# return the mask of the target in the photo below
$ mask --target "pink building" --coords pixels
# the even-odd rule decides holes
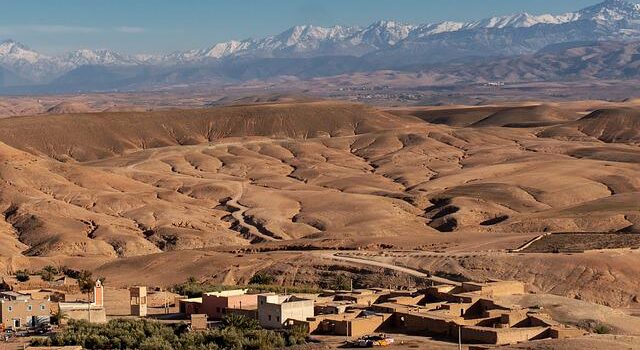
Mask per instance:
[[[257,309],[257,295],[247,294],[247,289],[240,289],[218,292],[212,292],[203,294],[202,299],[202,305],[199,312],[207,314],[210,319],[221,319],[226,314],[228,309]]]

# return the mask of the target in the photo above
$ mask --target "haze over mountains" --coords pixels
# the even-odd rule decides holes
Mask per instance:
[[[490,18],[474,22],[446,22],[416,25],[387,21],[378,21],[366,27],[336,26],[327,28],[310,25],[296,26],[274,36],[221,43],[206,48],[160,55],[127,55],[108,50],[78,50],[57,56],[43,55],[23,44],[10,40],[0,43],[0,92],[11,93],[114,90],[119,89],[130,90],[169,87],[178,84],[211,84],[234,83],[255,79],[266,79],[281,76],[304,78],[389,69],[417,72],[426,71],[449,76],[461,68],[455,64],[474,62],[474,71],[495,73],[483,75],[483,79],[522,80],[560,78],[564,77],[585,78],[580,74],[592,72],[590,68],[577,75],[570,62],[560,69],[550,61],[565,61],[567,55],[577,59],[582,67],[605,61],[614,64],[614,73],[607,73],[605,69],[594,69],[603,74],[599,78],[636,76],[637,70],[632,69],[636,60],[637,44],[625,45],[640,38],[640,6],[621,0],[608,0],[602,3],[574,12],[558,15],[531,15],[526,13]],[[603,41],[612,43],[630,58],[626,60],[608,60],[609,51],[603,49]],[[466,82],[479,80],[462,72],[445,82]],[[584,60],[574,53],[581,51],[593,54]],[[558,44],[572,43],[567,46],[570,50],[560,50]],[[503,74],[495,67],[505,64],[507,68]]]

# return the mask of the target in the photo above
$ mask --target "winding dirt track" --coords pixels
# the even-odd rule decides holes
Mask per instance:
[[[342,255],[339,253],[323,253],[322,257],[329,259],[337,260],[354,263],[385,268],[417,277],[425,278],[437,283],[457,285],[461,283],[454,281],[444,278],[435,276],[431,276],[425,273],[409,268],[391,264],[367,259],[350,257]]]

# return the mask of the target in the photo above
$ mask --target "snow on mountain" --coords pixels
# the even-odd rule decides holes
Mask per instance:
[[[44,80],[53,74],[57,74],[62,72],[62,64],[54,58],[39,53],[18,42],[11,40],[7,40],[0,43],[0,66],[25,79],[37,82]]]
[[[599,24],[610,24],[618,21],[629,20],[640,20],[640,4],[630,3],[624,0],[608,0],[603,2],[576,12],[571,12],[559,15],[544,14],[542,15],[533,15],[526,13],[521,13],[512,15],[492,17],[473,22],[444,22],[431,24],[427,24],[419,26],[412,35],[418,37],[422,37],[436,34],[459,31],[459,30],[490,29],[527,28],[542,24],[555,25],[564,24],[581,20],[597,22]]]
[[[134,57],[130,57],[110,50],[100,50],[80,49],[66,54],[61,57],[61,61],[69,65],[76,67],[76,66],[91,65],[132,65],[142,63]]]
[[[413,30],[415,30],[416,26],[404,24],[393,21],[378,21],[363,29],[354,34],[350,39],[350,42],[355,43],[362,43],[370,45],[379,49],[392,46],[407,38]]]
[[[391,21],[379,21],[365,28],[342,26],[324,27],[312,25],[304,25],[294,26],[279,34],[259,39],[249,39],[242,41],[232,41],[216,44],[208,49],[200,50],[192,50],[170,54],[165,57],[165,62],[190,62],[207,59],[218,59],[233,56],[268,57],[275,57],[291,55],[304,55],[345,54],[360,55],[375,50],[389,47],[406,38],[416,26],[406,25]]]
[[[464,29],[487,28],[496,28],[500,29],[507,28],[526,28],[541,24],[563,24],[577,19],[576,15],[572,13],[557,16],[548,14],[536,16],[525,13],[518,14],[507,16],[493,17],[470,23],[464,25]]]
[[[16,42],[12,40],[7,40],[0,43],[0,62],[5,63],[11,63],[24,62],[33,64],[43,59],[47,59],[49,58],[36,52],[30,49],[24,45],[20,43]]]
[[[624,0],[607,0],[603,2],[586,8],[576,12],[572,12],[560,15],[542,14],[544,15],[532,15],[527,13],[523,13],[506,16],[493,17],[470,23],[464,25],[464,29],[483,28],[525,28],[540,24],[562,24],[580,20],[597,22],[599,24],[610,24],[618,21],[629,20],[636,20],[640,19],[640,4],[631,3]]]
[[[558,15],[533,15],[525,13],[493,17],[471,22],[446,22],[423,24],[418,26],[391,21],[379,21],[365,27],[300,25],[292,27],[276,35],[256,39],[234,40],[215,44],[207,48],[176,52],[165,55],[138,55],[128,56],[113,51],[81,49],[58,56],[47,56],[14,41],[8,40],[0,43],[0,66],[24,78],[38,82],[47,82],[73,69],[87,65],[110,66],[203,64],[212,61],[237,58],[302,58],[326,56],[374,56],[375,64],[403,63],[430,63],[478,55],[511,55],[534,52],[548,45],[566,42],[592,40],[640,40],[640,5],[621,0],[608,0],[575,12]]]
[[[580,20],[591,20],[599,23],[600,24],[609,24],[613,22],[628,20],[626,21],[640,20],[640,4],[631,3],[623,0],[608,0],[603,2],[586,8],[575,13]]]
[[[252,51],[259,56],[279,56],[286,53],[293,54],[313,54],[314,52],[323,48],[330,50],[340,45],[340,43],[357,32],[358,28],[341,26],[325,27],[310,25],[298,25],[290,28],[280,34],[251,42],[243,54],[247,53],[252,54]]]
[[[274,37],[262,41],[259,45],[267,45],[273,48],[291,47],[308,48],[317,48],[323,41],[338,41],[343,39],[352,34],[357,29],[353,27],[334,26],[328,28],[319,26],[309,25],[303,25],[301,26],[295,26],[284,32]]]
[[[457,31],[461,29],[465,26],[465,23],[457,22],[446,21],[438,23],[430,24],[426,24],[419,26],[412,31],[410,35],[414,37],[422,37],[448,32],[453,32]]]
[[[210,48],[206,50],[203,54],[206,57],[218,59],[232,55],[244,50],[245,50],[250,46],[250,42],[246,41],[234,41],[236,40],[224,43],[219,43]]]

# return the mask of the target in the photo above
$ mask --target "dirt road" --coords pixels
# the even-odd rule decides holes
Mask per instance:
[[[434,276],[430,276],[427,274],[420,271],[409,268],[373,260],[366,259],[347,256],[336,252],[328,253],[322,253],[322,257],[329,259],[337,260],[372,266],[375,266],[396,271],[417,277],[425,278],[437,283],[443,284],[460,285],[460,282],[450,280],[445,278]]]

